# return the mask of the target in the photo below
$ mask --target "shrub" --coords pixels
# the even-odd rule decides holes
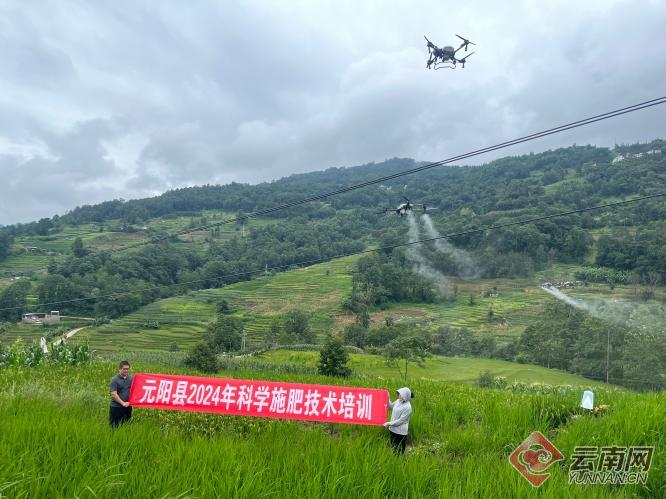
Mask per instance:
[[[484,388],[490,388],[494,386],[494,376],[489,370],[485,370],[481,372],[480,371],[477,383],[478,386]]]
[[[220,315],[226,315],[231,313],[232,312],[228,302],[226,299],[221,299],[216,305],[217,314]]]
[[[329,335],[320,353],[320,359],[318,367],[319,374],[331,376],[338,376],[345,377],[351,375],[351,369],[346,366],[349,359],[348,355],[344,348],[342,341],[338,338]]]
[[[219,370],[219,364],[214,349],[208,343],[201,342],[196,344],[186,357],[183,362],[185,365],[206,373],[217,373]]]
[[[207,341],[216,352],[223,352],[236,351],[241,349],[243,325],[242,321],[236,318],[227,316],[220,316],[217,321],[209,326],[206,337]]]
[[[528,354],[524,352],[520,352],[514,356],[514,362],[522,364],[530,363],[530,359]]]

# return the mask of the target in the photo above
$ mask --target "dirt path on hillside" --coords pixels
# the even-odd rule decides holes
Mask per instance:
[[[57,345],[69,339],[81,330],[84,329],[90,326],[82,326],[84,327],[79,327],[71,330],[64,334],[63,337],[57,340],[52,344]]]

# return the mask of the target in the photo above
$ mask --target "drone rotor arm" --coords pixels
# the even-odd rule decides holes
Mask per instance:
[[[460,59],[456,61],[460,63],[461,63],[463,68],[464,68],[466,61],[467,63],[467,58],[471,57],[475,52],[473,52]]]
[[[457,34],[454,36],[456,36],[462,40],[466,46],[468,44],[475,45],[475,43]]]

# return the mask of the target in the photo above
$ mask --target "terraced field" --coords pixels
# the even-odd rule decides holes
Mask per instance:
[[[355,256],[309,267],[267,276],[217,289],[204,290],[156,302],[110,324],[86,331],[79,336],[79,341],[88,340],[93,348],[106,351],[129,350],[168,350],[174,342],[181,350],[188,348],[200,339],[208,324],[215,319],[215,306],[222,298],[228,301],[236,316],[244,321],[248,346],[261,344],[275,317],[295,308],[307,311],[313,329],[319,337],[329,331],[339,331],[354,320],[354,316],[340,310],[340,303],[351,286],[351,273]],[[382,323],[386,317],[392,317],[395,322],[423,330],[433,331],[442,326],[467,329],[481,335],[492,335],[500,343],[518,335],[533,321],[537,319],[542,305],[555,299],[540,289],[533,279],[514,280],[499,279],[469,282],[453,281],[459,291],[455,300],[437,304],[397,304],[385,310],[371,313],[372,323]],[[628,298],[632,292],[630,288],[617,287],[612,291],[606,286],[594,285],[574,291],[587,297]],[[484,297],[484,293],[494,288],[496,296]],[[153,328],[152,322],[158,322],[158,329]],[[664,298],[660,289],[658,299]],[[494,312],[489,318],[489,309]]]
[[[497,279],[468,282],[456,279],[452,283],[459,290],[454,300],[441,303],[429,304],[416,303],[412,304],[401,303],[383,311],[371,314],[372,322],[381,323],[387,316],[392,318],[395,322],[410,325],[420,329],[435,330],[440,327],[464,328],[476,333],[493,336],[500,340],[507,339],[520,334],[528,324],[536,318],[539,312],[541,305],[552,298],[541,290],[533,281],[528,279],[520,280]],[[353,316],[337,316],[340,327],[353,321]],[[482,293],[496,288],[497,296],[484,297]],[[492,319],[487,313],[492,309]],[[471,305],[470,296],[474,297]]]
[[[232,218],[236,215],[232,213],[220,211],[204,211],[195,216],[182,216],[170,218],[157,218],[146,221],[144,225],[137,224],[138,231],[130,233],[119,231],[122,224],[120,220],[110,220],[106,222],[102,233],[98,224],[85,224],[77,226],[67,226],[60,232],[44,236],[21,236],[16,239],[11,249],[13,255],[0,262],[0,280],[6,285],[6,278],[18,275],[23,275],[33,272],[44,272],[51,259],[62,260],[70,251],[74,240],[79,236],[83,241],[85,247],[93,251],[115,250],[120,247],[145,240],[152,234],[178,232],[189,228]],[[234,224],[220,226],[219,240],[229,239],[241,233],[241,227]],[[208,230],[194,232],[180,237],[184,242],[200,243],[211,234]],[[247,221],[245,230],[276,223],[275,220],[252,219]],[[39,253],[23,253],[26,247],[39,248]],[[48,251],[56,255],[46,255]]]
[[[81,332],[76,338],[76,342],[88,342],[93,350],[116,351],[125,349],[138,350],[168,350],[174,342],[180,348],[189,348],[200,339],[208,323],[215,319],[215,305],[196,293],[188,295],[161,300],[148,305],[133,313],[102,326]],[[154,322],[158,328],[154,329]]]
[[[349,257],[302,269],[298,269],[231,285],[223,288],[197,291],[184,296],[169,298],[150,304],[131,314],[112,323],[80,333],[76,338],[79,342],[88,341],[92,349],[106,351],[131,350],[168,350],[174,342],[181,349],[189,348],[200,339],[208,324],[215,320],[216,304],[222,299],[227,300],[234,312],[245,324],[246,340],[249,345],[262,343],[265,334],[276,316],[297,308],[308,312],[312,329],[319,335],[324,335],[333,325],[333,315],[340,312],[340,302],[351,286],[351,273],[356,257]],[[158,329],[152,329],[150,322],[158,322]]]
[[[20,275],[24,275],[29,273],[38,271],[46,268],[51,258],[50,256],[39,254],[27,254],[19,254],[10,256],[0,262],[0,276],[5,278]]]

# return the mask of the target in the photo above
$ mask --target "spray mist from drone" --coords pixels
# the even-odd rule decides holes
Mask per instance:
[[[571,297],[561,291],[554,286],[548,284],[540,286],[542,289],[561,301],[573,307],[586,312],[598,319],[638,329],[648,330],[661,329],[666,321],[666,315],[663,309],[652,304],[635,302],[624,300],[609,300],[603,299],[585,300]]]
[[[467,280],[476,279],[481,275],[482,271],[471,255],[463,250],[456,248],[447,241],[442,239],[436,239],[435,244],[435,250],[450,257],[455,264],[458,276]],[[434,280],[442,297],[447,297],[452,294],[451,287],[444,274],[433,267],[426,257],[422,254],[419,246],[413,245],[408,247],[406,254],[413,265],[414,271],[424,276]],[[413,212],[409,211],[407,217],[409,224],[408,238],[410,243],[418,240],[420,236],[420,229],[419,224]],[[432,238],[441,238],[440,234],[435,228],[430,217],[424,213],[421,218],[428,237]]]
[[[440,296],[447,298],[452,294],[449,282],[443,274],[431,266],[425,256],[420,253],[420,245],[414,245],[407,246],[406,254],[407,258],[412,262],[413,271],[427,278],[432,279],[437,287]],[[411,211],[407,213],[407,217],[409,224],[408,239],[411,244],[419,239],[420,230],[414,214]]]
[[[482,275],[482,270],[472,256],[467,252],[457,248],[441,237],[439,233],[434,226],[429,215],[423,213],[422,217],[427,235],[431,238],[438,238],[434,243],[437,251],[450,257],[454,261],[459,277],[465,280],[473,280],[478,278]]]

